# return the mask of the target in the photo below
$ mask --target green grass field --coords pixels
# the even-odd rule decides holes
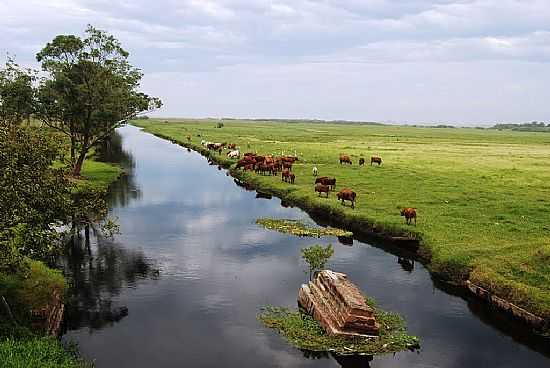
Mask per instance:
[[[322,207],[334,213],[397,233],[413,233],[420,237],[423,250],[431,254],[430,270],[455,279],[467,277],[473,282],[522,307],[543,317],[550,318],[550,134],[473,129],[429,128],[412,127],[225,120],[223,128],[216,128],[217,120],[177,120],[163,121],[150,119],[133,122],[149,132],[185,143],[188,133],[192,136],[192,145],[199,146],[202,139],[214,142],[238,143],[241,152],[254,151],[264,154],[298,154],[300,160],[293,168],[297,178],[295,185],[283,183],[279,177],[259,177],[253,174],[247,176],[262,186],[284,192],[284,196],[308,202],[314,207]],[[317,197],[313,190],[312,166],[319,168],[319,176],[333,176],[337,178],[337,190],[347,186],[358,193],[356,208],[342,207],[333,194],[327,199]],[[416,207],[418,211],[418,226],[407,226],[399,213],[400,207]],[[353,166],[339,165],[339,153],[351,155]],[[380,155],[384,161],[381,167],[369,166],[371,155]],[[357,166],[359,157],[364,157],[368,164],[363,167]]]

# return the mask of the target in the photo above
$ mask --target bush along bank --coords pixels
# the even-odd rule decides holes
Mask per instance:
[[[200,145],[199,138],[185,139],[187,131],[169,135],[161,132],[152,125],[137,123],[138,126],[145,126],[145,131],[184,147],[194,150],[208,159],[211,164],[216,164],[228,170],[231,175],[240,183],[248,189],[279,197],[285,204],[299,207],[307,212],[315,218],[328,220],[330,224],[353,232],[357,236],[365,237],[380,244],[399,247],[409,253],[414,254],[414,258],[425,264],[431,274],[439,280],[461,288],[466,292],[480,300],[485,301],[493,308],[509,315],[530,327],[534,333],[547,334],[550,329],[550,316],[546,313],[538,314],[534,311],[542,310],[528,293],[518,294],[513,293],[505,284],[501,286],[485,278],[484,282],[480,284],[471,281],[472,268],[468,262],[468,257],[460,257],[442,260],[434,259],[431,252],[433,241],[425,234],[414,227],[382,222],[364,215],[348,211],[344,207],[330,205],[326,202],[317,200],[316,196],[303,193],[295,189],[292,185],[282,186],[277,181],[269,180],[259,175],[234,168],[236,161],[227,158],[225,154],[211,151]],[[502,290],[507,297],[494,299]]]

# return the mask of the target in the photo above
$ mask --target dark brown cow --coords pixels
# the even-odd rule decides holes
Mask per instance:
[[[324,177],[320,177],[315,180],[315,184],[319,183],[329,186],[330,189],[333,190],[335,189],[336,181],[336,179],[334,178]]]
[[[359,164],[360,166],[364,165],[365,161],[365,159],[361,157],[359,160]]]
[[[349,156],[347,155],[340,155],[339,159],[340,163],[340,164],[345,163],[347,163],[351,165],[352,163],[352,162]]]
[[[319,193],[319,197],[323,192],[326,193],[326,198],[328,198],[330,190],[330,186],[319,183],[318,182],[315,186],[314,190]]]
[[[285,161],[283,161],[282,166],[284,169],[288,169],[291,170],[292,168],[292,163]]]
[[[400,211],[401,216],[404,216],[406,220],[406,222],[409,226],[411,224],[413,219],[414,219],[415,225],[416,227],[416,219],[417,217],[416,208],[404,208],[404,209]]]
[[[344,188],[337,193],[337,199],[342,201],[343,206],[345,203],[343,202],[347,200],[351,202],[351,207],[354,208],[355,206],[356,197],[356,193],[350,189],[346,188]]]
[[[371,167],[373,163],[376,163],[380,166],[382,162],[382,161],[381,157],[377,156],[372,156],[371,159]]]
[[[272,164],[268,164],[261,162],[256,165],[256,171],[257,173],[261,173],[263,175],[267,174],[272,175],[273,173],[273,166]]]

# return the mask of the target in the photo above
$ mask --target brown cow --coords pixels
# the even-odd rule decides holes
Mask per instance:
[[[361,157],[359,160],[359,165],[362,166],[364,165],[365,161],[365,159]]]
[[[232,144],[228,144],[227,147],[227,148],[232,150],[236,149],[236,144],[234,143],[230,143]]]
[[[336,180],[335,178],[324,177],[320,177],[315,180],[315,184],[319,183],[329,186],[331,190],[335,190]]]
[[[187,135],[187,140],[190,141],[191,141],[191,135]]]
[[[330,190],[330,186],[319,183],[318,182],[315,186],[314,190],[319,193],[319,197],[323,192],[326,193],[326,198],[328,198]]]
[[[351,165],[352,163],[352,162],[349,156],[347,155],[340,155],[339,159],[340,163],[340,164],[345,163],[347,163]]]
[[[416,208],[404,208],[404,209],[400,211],[401,216],[404,216],[406,220],[406,222],[409,226],[411,224],[413,219],[414,219],[415,225],[416,227],[416,219],[417,217]]]
[[[377,163],[379,167],[381,165],[382,161],[381,157],[377,156],[372,156],[371,159],[371,167],[373,163]]]
[[[350,189],[346,188],[344,188],[337,193],[337,199],[342,201],[342,205],[344,205],[344,201],[347,200],[351,202],[351,207],[354,208],[355,206],[356,197],[356,193]]]
[[[295,178],[295,174],[290,171],[291,170],[285,169],[284,169],[282,173],[282,181],[289,182],[292,184],[294,184]]]
[[[284,169],[288,169],[291,170],[292,168],[292,163],[285,161],[283,161],[282,166]]]

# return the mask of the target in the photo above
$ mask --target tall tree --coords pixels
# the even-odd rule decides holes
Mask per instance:
[[[142,73],[128,62],[128,52],[124,50],[117,39],[103,31],[87,26],[85,39],[72,35],[61,35],[56,37],[37,54],[37,59],[48,76],[41,80],[38,92],[37,116],[47,125],[62,132],[70,137],[71,148],[72,175],[79,176],[84,160],[92,147],[108,138],[116,128],[137,115],[161,107],[160,99],[149,96],[139,91]]]
[[[35,96],[33,85],[36,75],[32,70],[20,67],[9,55],[4,68],[0,69],[0,123],[6,125],[18,125],[25,120],[29,120],[34,110]]]

